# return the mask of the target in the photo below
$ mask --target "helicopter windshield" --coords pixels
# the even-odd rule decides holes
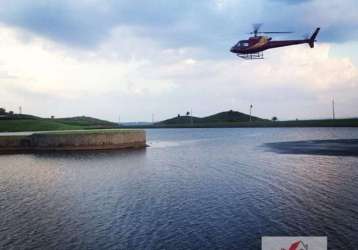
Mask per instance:
[[[236,46],[241,47],[248,47],[249,45],[248,41],[244,40],[243,41],[239,41]]]
[[[245,40],[241,40],[243,41],[239,41],[236,45],[236,47],[243,48],[250,46],[249,45],[249,41]]]

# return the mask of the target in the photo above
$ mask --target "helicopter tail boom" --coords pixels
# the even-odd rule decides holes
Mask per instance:
[[[320,28],[317,28],[310,38],[309,41],[309,46],[312,48],[314,48],[314,43],[316,40],[316,38],[320,30]]]

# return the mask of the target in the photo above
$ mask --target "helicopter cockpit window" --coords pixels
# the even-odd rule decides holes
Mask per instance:
[[[245,47],[249,46],[248,42],[244,41],[241,41],[240,43],[240,47]]]

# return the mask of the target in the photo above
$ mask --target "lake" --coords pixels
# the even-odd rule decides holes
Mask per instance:
[[[344,140],[358,139],[358,128],[224,128],[219,129],[157,129],[147,130],[148,148],[142,150],[69,153],[50,153],[15,155],[0,155],[0,248],[27,249],[261,249],[261,236],[328,236],[329,249],[355,249],[358,245],[358,158],[355,153],[348,155],[318,151],[315,141],[333,142],[336,148]],[[316,150],[298,150],[308,144]],[[280,142],[303,141],[289,146]],[[291,151],[286,148],[292,145]]]

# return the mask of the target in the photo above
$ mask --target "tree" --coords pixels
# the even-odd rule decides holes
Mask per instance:
[[[13,111],[9,111],[8,114],[10,115],[14,115],[14,112]]]
[[[6,110],[4,108],[0,108],[0,115],[2,115],[6,114]]]
[[[180,114],[178,114],[177,117],[180,118]]]
[[[277,121],[278,119],[275,115],[273,118],[272,116],[272,121]]]
[[[190,114],[189,110],[187,113],[186,111],[186,116],[189,116]]]

